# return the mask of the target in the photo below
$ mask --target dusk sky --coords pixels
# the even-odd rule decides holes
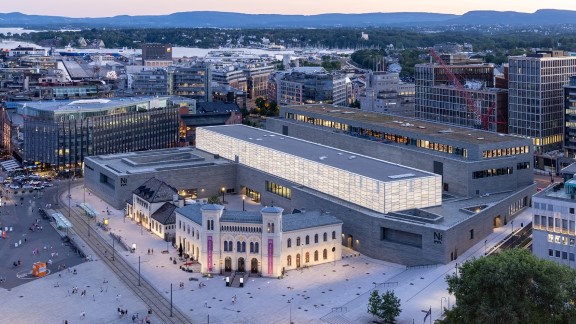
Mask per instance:
[[[187,11],[218,11],[252,13],[306,14],[330,13],[397,12],[409,11],[414,12],[429,12],[461,14],[471,10],[487,10],[533,12],[541,8],[576,10],[576,0],[485,0],[481,1],[475,0],[442,1],[424,0],[409,0],[403,1],[381,0],[362,0],[358,1],[342,0],[214,0],[169,0],[159,1],[137,0],[107,0],[89,1],[67,0],[0,0],[0,12],[21,12],[27,14],[32,14],[75,17],[105,17],[119,15],[156,15]]]

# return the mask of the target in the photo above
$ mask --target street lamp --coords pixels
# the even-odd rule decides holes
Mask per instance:
[[[225,202],[224,197],[225,191],[225,187],[223,187],[221,188],[222,194],[222,203],[224,204]]]
[[[443,302],[444,298],[446,301],[446,303],[448,303],[448,299],[445,297],[441,297],[441,305],[440,316],[442,317],[444,313]]]
[[[245,212],[245,198],[247,197],[243,196],[242,199],[243,212],[244,210]]]
[[[484,241],[485,251],[485,255],[487,255],[487,240]]]
[[[291,311],[291,307],[292,303],[291,303],[294,298],[292,298],[288,300],[289,305],[290,303],[289,307],[290,305],[289,312],[289,324],[290,324],[294,323],[292,322]]]

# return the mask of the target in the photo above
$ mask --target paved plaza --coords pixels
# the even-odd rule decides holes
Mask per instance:
[[[381,291],[392,289],[401,300],[402,313],[397,319],[399,323],[421,323],[425,315],[423,311],[432,308],[432,320],[440,317],[441,303],[445,306],[454,304],[454,297],[448,294],[444,276],[454,272],[456,264],[472,257],[479,257],[512,232],[512,223],[495,230],[484,242],[478,244],[462,255],[457,260],[446,265],[412,268],[368,258],[346,249],[342,260],[300,270],[289,271],[283,279],[250,277],[243,288],[226,288],[224,277],[204,278],[197,272],[199,265],[193,265],[194,273],[185,272],[180,269],[182,261],[173,262],[177,257],[176,249],[127,218],[122,210],[114,210],[99,198],[87,191],[80,185],[72,189],[71,208],[84,201],[100,212],[98,219],[109,218],[110,231],[120,236],[129,246],[136,244],[136,253],[131,253],[116,244],[117,255],[124,258],[137,270],[140,258],[141,275],[169,299],[171,284],[173,304],[190,317],[194,323],[285,323],[297,323],[371,323],[373,319],[366,311],[370,292],[375,288]],[[141,319],[148,306],[130,290],[98,259],[75,266],[79,275],[62,271],[8,290],[0,288],[2,322],[12,323],[41,321],[47,323],[62,323],[66,319],[71,323],[130,323],[132,314],[138,311]],[[242,200],[240,195],[226,195],[226,209],[242,211]],[[516,229],[521,222],[527,224],[531,218],[531,208],[520,214],[514,222]],[[87,291],[87,296],[74,295],[68,296],[68,291],[75,286]],[[92,229],[111,243],[110,235],[91,222]],[[251,201],[245,200],[245,210],[258,211],[262,207]],[[117,312],[118,307],[129,310],[129,316],[119,319]],[[81,321],[80,312],[86,312],[86,318]],[[231,303],[235,295],[238,302]],[[155,323],[153,313],[150,320]]]

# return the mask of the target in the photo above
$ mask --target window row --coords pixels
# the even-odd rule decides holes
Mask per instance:
[[[296,254],[296,266],[299,267],[301,266],[301,256],[300,254]],[[304,255],[305,261],[304,259],[305,264],[310,262],[310,252],[306,252]],[[324,249],[322,253],[323,253],[322,257],[324,261],[328,259],[328,250]],[[288,254],[287,259],[287,266],[292,266],[292,256]],[[319,261],[319,252],[316,250],[313,255],[314,256],[314,260],[315,262]]]
[[[477,171],[473,172],[473,179],[477,179],[482,178],[496,176],[508,175],[513,173],[513,167],[507,167],[503,168],[497,168],[485,170]]]
[[[259,227],[238,226],[232,226],[224,225],[220,227],[222,231],[235,232],[255,233],[261,233],[262,231],[263,230]]]
[[[574,253],[570,253],[563,251],[562,251],[550,249],[548,251],[548,255],[551,257],[560,258],[564,260],[575,261],[575,257]]]
[[[483,158],[490,158],[495,157],[508,156],[522,154],[526,154],[530,152],[529,147],[530,146],[521,146],[519,147],[515,147],[503,149],[499,149],[489,150],[483,151]]]
[[[236,244],[236,252],[242,253],[246,252],[246,242],[237,241]],[[259,253],[259,243],[257,242],[250,242],[249,247],[249,252],[252,253]],[[224,252],[233,252],[233,242],[231,241],[224,241]]]
[[[564,219],[556,217],[550,217],[538,215],[534,215],[534,227],[536,228],[545,230],[546,229],[551,230],[562,231],[566,231],[575,232],[575,221],[573,220]]]
[[[565,214],[569,213],[571,214],[575,214],[575,209],[574,207],[554,206],[553,204],[549,204],[537,202],[533,202],[533,208],[543,210],[561,212],[559,213]]]
[[[287,199],[291,199],[291,189],[277,184],[269,181],[266,181],[266,191],[270,192]]]
[[[309,246],[310,242],[310,236],[306,234],[304,244]],[[300,246],[302,245],[301,238],[298,236],[296,239],[296,246]],[[292,239],[288,237],[287,244],[287,248],[291,248],[292,246]],[[323,235],[323,242],[327,242],[328,240],[328,233],[324,232]],[[319,243],[319,234],[315,234],[314,237],[314,243]],[[332,231],[332,240],[336,240],[336,231]]]

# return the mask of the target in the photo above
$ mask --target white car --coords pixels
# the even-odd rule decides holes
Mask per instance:
[[[12,189],[18,189],[21,187],[15,184],[11,184],[10,187]]]
[[[34,187],[32,185],[26,184],[22,186],[22,189],[33,189]]]
[[[42,186],[47,187],[51,187],[54,185],[52,183],[44,182],[43,181]]]

